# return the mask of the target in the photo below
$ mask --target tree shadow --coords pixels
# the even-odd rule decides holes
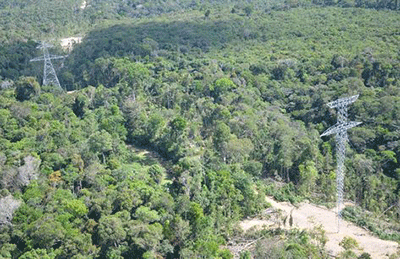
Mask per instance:
[[[67,70],[81,86],[85,86],[85,77],[96,59],[102,57],[124,57],[128,56],[137,60],[141,59],[167,55],[171,59],[176,58],[176,55],[195,53],[200,54],[208,51],[213,48],[219,48],[224,47],[225,43],[240,38],[243,27],[241,19],[219,19],[214,21],[207,19],[198,18],[190,22],[180,21],[148,22],[146,23],[134,24],[123,23],[91,31],[83,40],[81,44],[75,46],[65,63],[64,74]],[[62,80],[66,81],[70,80],[64,76]],[[71,81],[65,84],[73,84]]]
[[[25,42],[20,41],[16,41],[8,44],[4,44],[0,46],[0,80],[4,80],[6,81],[11,80],[16,81],[22,76],[31,76],[35,77],[37,81],[41,84],[43,81],[43,77],[44,61],[40,60],[36,62],[29,61],[34,58],[39,58],[43,57],[43,51],[37,48],[40,43],[30,40],[29,40]],[[57,60],[52,60],[53,67],[55,68],[57,75],[63,65],[63,59]],[[50,55],[63,55],[61,48],[49,48]]]
[[[10,44],[4,44],[0,46],[0,79],[10,79],[15,81],[21,76],[27,76],[38,75],[39,70],[37,70],[36,62],[32,64],[29,60],[33,58],[39,53],[36,48],[38,44],[33,41],[28,41],[26,42],[14,42]],[[40,70],[43,73],[43,64]]]

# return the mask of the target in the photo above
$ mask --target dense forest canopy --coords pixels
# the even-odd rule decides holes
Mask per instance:
[[[306,199],[325,204],[336,202],[335,140],[333,136],[319,137],[323,131],[336,123],[336,111],[324,105],[338,98],[358,94],[360,98],[349,108],[349,119],[364,122],[358,127],[350,130],[346,161],[345,198],[354,201],[362,208],[387,219],[385,229],[360,217],[358,210],[347,210],[346,215],[352,220],[369,228],[382,238],[400,240],[399,226],[400,156],[399,130],[400,126],[400,23],[397,1],[309,1],[305,0],[265,1],[122,1],[74,1],[0,1],[0,73],[0,258],[232,258],[232,254],[224,247],[231,238],[241,234],[236,224],[241,218],[256,216],[267,206],[263,196],[272,194],[276,199],[294,202]],[[326,258],[322,240],[307,232],[286,231],[286,246],[259,248],[252,256],[264,259],[268,250],[274,251],[273,258]],[[28,62],[34,57],[43,55],[37,48],[39,39],[54,42],[53,54],[68,54],[67,59],[52,61],[65,91],[42,85],[44,64]],[[56,45],[60,37],[83,35],[83,41],[67,53]],[[258,234],[272,240],[284,232],[265,231]],[[246,252],[240,258],[249,258]]]

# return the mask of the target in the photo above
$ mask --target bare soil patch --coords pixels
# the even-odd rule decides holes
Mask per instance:
[[[395,254],[398,250],[398,243],[393,241],[382,240],[375,236],[370,232],[350,222],[340,220],[340,230],[338,234],[337,216],[336,209],[331,210],[324,207],[315,205],[305,202],[300,203],[296,207],[289,203],[285,202],[276,202],[272,197],[266,197],[266,199],[273,207],[267,210],[278,212],[281,214],[281,218],[292,215],[293,221],[292,228],[306,229],[310,230],[320,225],[325,230],[328,241],[324,247],[330,255],[335,256],[344,250],[339,244],[345,237],[350,237],[356,239],[359,245],[359,250],[354,251],[358,254],[365,252],[369,253],[372,258],[389,258],[390,254]],[[274,216],[269,219],[251,219],[243,220],[240,224],[241,228],[245,231],[253,227],[260,227],[264,225],[271,227],[277,227],[290,228],[287,220],[285,225]]]

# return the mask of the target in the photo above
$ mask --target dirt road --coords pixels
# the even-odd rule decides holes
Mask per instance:
[[[337,219],[335,209],[331,210],[323,207],[314,205],[307,203],[300,203],[297,208],[290,204],[285,202],[277,202],[270,197],[265,198],[272,206],[273,210],[281,210],[283,215],[289,215],[292,210],[293,223],[293,227],[304,229],[311,229],[321,224],[326,233],[328,240],[325,247],[329,254],[336,255],[340,253],[344,249],[339,244],[345,236],[354,238],[359,244],[360,250],[354,252],[360,254],[365,251],[370,254],[372,258],[387,258],[392,254],[396,253],[398,248],[398,243],[391,241],[382,240],[372,235],[370,232],[351,223],[343,220],[340,223],[340,231],[338,234]],[[242,221],[240,225],[245,231],[254,226],[269,225],[273,225],[277,223],[271,220],[270,220],[251,219]]]

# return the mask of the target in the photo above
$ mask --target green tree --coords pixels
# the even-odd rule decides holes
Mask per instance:
[[[16,83],[16,89],[15,87],[16,96],[17,100],[22,101],[29,100],[39,95],[40,93],[40,86],[39,84],[34,77],[21,77]]]
[[[100,131],[95,133],[90,136],[88,142],[90,150],[96,154],[101,154],[103,163],[105,163],[105,159],[106,155],[108,152],[112,151],[112,137],[107,131],[103,130]]]
[[[210,86],[210,90],[212,94],[212,95],[216,100],[220,100],[221,95],[225,94],[236,87],[236,86],[233,82],[233,81],[228,78],[222,78],[215,81],[214,85]]]
[[[88,98],[84,95],[83,94],[79,94],[76,98],[74,103],[72,107],[72,109],[76,116],[81,118],[83,117],[85,113],[85,109],[86,109],[89,103],[89,102]]]
[[[44,248],[48,249],[52,247],[57,243],[61,242],[61,243],[65,241],[66,231],[61,223],[55,219],[55,215],[47,214],[42,217],[35,222],[29,230],[30,234],[31,240],[34,246],[36,246],[40,248]]]
[[[205,18],[208,18],[211,12],[208,8],[205,13]]]
[[[126,236],[126,231],[120,218],[114,215],[108,215],[110,216],[105,216],[100,218],[98,227],[97,234],[99,238],[99,243],[104,246],[112,246],[117,247],[121,242],[125,240]]]
[[[301,192],[305,195],[309,195],[313,193],[315,189],[316,181],[318,178],[318,172],[315,166],[315,163],[311,161],[306,161],[306,165],[302,164],[299,167],[300,178],[301,184]]]
[[[150,223],[152,223],[159,220],[160,218],[160,217],[157,212],[157,211],[152,210],[149,208],[145,206],[141,206],[136,210],[135,215],[136,217],[143,222]]]
[[[158,184],[160,184],[163,178],[165,173],[165,169],[159,165],[157,164],[153,165],[148,169],[148,172],[154,181]]]
[[[252,14],[253,10],[253,8],[251,6],[247,5],[244,9],[245,14],[248,16],[250,16]]]
[[[34,249],[29,251],[28,251],[21,255],[19,258],[26,259],[55,259],[57,256],[57,252],[50,250],[50,254],[47,249]]]

